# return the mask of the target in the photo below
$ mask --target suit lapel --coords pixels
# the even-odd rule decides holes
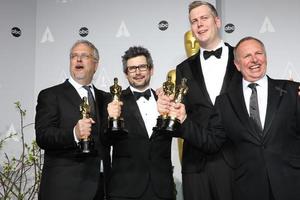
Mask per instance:
[[[63,93],[65,96],[70,102],[70,103],[74,105],[74,107],[78,107],[78,110],[80,110],[80,105],[82,102],[82,98],[81,100],[80,96],[76,90],[67,79],[63,84]]]
[[[200,59],[200,51],[202,50],[199,50],[198,53],[191,57],[191,58],[189,61],[189,65],[191,69],[192,73],[193,77],[194,75],[194,80],[196,80],[200,89],[201,89],[203,94],[211,106],[213,105],[213,104],[208,93],[205,82],[204,78],[201,64]]]
[[[121,100],[124,102],[124,106],[126,104],[124,112],[127,112],[127,115],[131,115],[134,116],[134,117],[138,123],[139,126],[142,127],[142,131],[136,131],[140,133],[141,133],[147,137],[148,138],[149,138],[145,124],[141,115],[140,111],[136,102],[136,100],[129,87],[124,91],[123,96],[123,98]],[[125,127],[126,125],[126,120],[125,122]],[[133,126],[136,128],[137,128],[137,126]]]
[[[263,129],[264,137],[265,138],[268,136],[269,130],[273,121],[274,117],[276,114],[282,98],[284,94],[284,85],[282,84],[279,85],[275,83],[283,83],[281,82],[276,82],[268,77],[268,91],[267,110],[265,120],[264,131]]]
[[[248,130],[251,135],[259,141],[261,141],[261,139],[255,129],[251,124],[249,116],[245,103],[243,92],[243,86],[240,79],[240,82],[231,87],[230,91],[228,93],[234,111],[240,120],[243,125],[245,126],[246,130]]]
[[[229,86],[232,81],[231,81],[234,77],[235,75],[239,77],[240,77],[240,73],[237,70],[234,63],[233,48],[233,47],[226,43],[225,44],[228,48],[229,53],[225,76],[224,77],[222,87],[220,93],[221,94],[225,92]]]
[[[104,109],[107,109],[102,105],[106,105],[106,103],[104,97],[101,93],[100,90],[99,90],[93,85],[94,90],[95,94],[96,111],[96,118],[95,120],[97,121],[96,126],[97,124],[96,128],[97,126],[97,132],[99,132],[100,131],[101,123],[103,123],[102,120],[103,119],[105,118],[102,116],[100,116],[101,114],[106,113]]]
[[[156,94],[155,90],[154,90],[151,88],[152,93],[154,96],[156,102],[158,100],[158,96]]]

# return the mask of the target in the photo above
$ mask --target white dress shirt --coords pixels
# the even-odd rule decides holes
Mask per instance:
[[[264,128],[265,119],[267,107],[268,89],[268,80],[266,74],[263,78],[255,82],[255,83],[259,84],[256,86],[257,92],[258,102],[260,119],[261,121],[262,128]],[[245,104],[246,105],[249,116],[250,116],[249,108],[250,104],[250,98],[252,91],[248,86],[251,83],[243,79],[243,89]]]
[[[153,94],[151,89],[149,88],[146,89],[142,91],[140,91],[130,86],[131,91],[134,92],[142,92],[148,89],[150,89],[151,91],[151,96],[148,100],[143,97],[140,98],[136,101],[140,111],[142,117],[147,130],[147,132],[150,139],[151,136],[153,131],[151,130],[156,126],[156,122],[157,118],[159,115],[157,108],[156,100],[155,99],[154,94]]]
[[[229,50],[222,40],[221,41],[218,46],[214,49],[212,50],[215,50],[221,47],[222,47],[222,51],[221,58],[219,58],[219,59],[214,56],[210,56],[209,58],[205,60],[203,56],[203,51],[207,50],[203,48],[201,48],[200,53],[200,61],[204,78],[205,83],[208,93],[213,104],[214,104],[216,98],[220,93],[222,86],[224,77],[226,72],[228,60],[229,52]]]
[[[70,83],[76,90],[80,96],[81,98],[86,97],[87,97],[88,93],[86,89],[83,88],[83,85],[82,85],[78,83],[73,79],[72,78],[71,76],[68,80]],[[95,100],[95,95],[94,88],[92,84],[87,85],[91,87],[90,88],[94,98]]]

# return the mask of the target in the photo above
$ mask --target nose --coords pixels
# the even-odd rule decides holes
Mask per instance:
[[[253,59],[254,62],[256,63],[258,60],[256,56],[254,56]]]
[[[80,61],[78,62],[82,61],[82,56],[80,55],[78,56],[77,57],[77,61]]]
[[[202,26],[203,22],[201,19],[197,22],[197,26],[200,27]]]
[[[256,63],[258,59],[257,58],[254,54],[252,57],[251,55],[252,60],[250,60],[254,63]]]
[[[141,68],[137,67],[135,72],[136,74],[140,74],[140,69]]]

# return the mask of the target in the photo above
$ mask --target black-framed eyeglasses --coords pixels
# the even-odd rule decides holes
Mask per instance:
[[[139,71],[144,71],[148,70],[148,66],[149,68],[148,64],[139,64],[141,65],[133,66],[128,66],[127,68],[127,72],[132,73],[136,72],[137,69],[139,69]]]

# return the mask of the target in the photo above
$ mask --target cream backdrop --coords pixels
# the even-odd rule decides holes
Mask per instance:
[[[186,58],[183,38],[185,32],[189,29],[188,16],[188,4],[192,1],[174,0],[81,0],[0,0],[0,39],[1,43],[0,54],[1,61],[0,76],[0,112],[0,139],[11,133],[20,131],[19,116],[13,103],[18,100],[26,110],[25,124],[34,122],[36,99],[39,90],[63,82],[69,75],[69,61],[68,56],[71,45],[78,39],[86,39],[92,41],[98,48],[100,52],[100,66],[94,81],[96,86],[106,91],[113,82],[113,77],[118,77],[122,86],[126,88],[128,84],[122,71],[121,56],[131,45],[142,45],[151,51],[154,62],[154,75],[151,82],[152,88],[157,88],[164,82],[167,72]],[[300,24],[300,2],[296,0],[283,1],[273,0],[217,0],[210,2],[216,5],[223,22],[222,34],[225,40],[233,45],[243,36],[252,35],[261,39],[266,43],[269,60],[269,68],[268,73],[275,78],[291,78],[300,81],[300,73],[297,46],[299,42]],[[172,146],[172,159],[175,167],[174,175],[178,191],[178,199],[182,199],[181,190],[181,178],[176,139]],[[18,150],[19,138],[15,137],[5,144],[5,151],[15,154]],[[34,128],[30,126],[24,130],[29,143],[34,137]],[[4,152],[0,149],[1,158]],[[87,27],[87,31],[82,27]]]

